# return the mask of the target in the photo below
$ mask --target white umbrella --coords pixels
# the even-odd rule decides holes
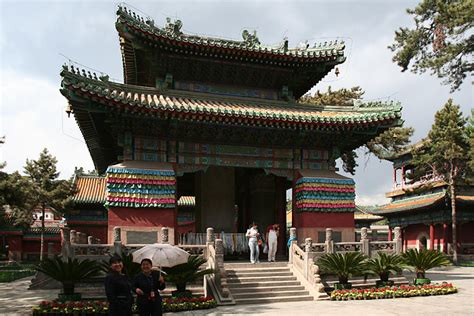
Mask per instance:
[[[150,259],[153,266],[164,267],[172,267],[179,264],[186,263],[190,254],[184,250],[178,247],[167,244],[160,244],[156,243],[154,244],[147,245],[133,252],[133,261],[139,263],[144,259]]]

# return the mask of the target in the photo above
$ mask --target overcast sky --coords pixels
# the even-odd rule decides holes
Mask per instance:
[[[366,91],[365,100],[397,100],[402,102],[405,125],[415,127],[414,142],[427,135],[433,121],[434,115],[451,96],[467,117],[472,106],[473,98],[472,86],[466,82],[457,93],[449,94],[449,87],[441,85],[441,81],[433,76],[404,73],[391,61],[392,53],[387,47],[393,42],[394,32],[399,26],[410,26],[412,22],[405,9],[416,5],[417,1],[237,1],[127,1],[139,14],[152,17],[157,25],[163,25],[167,16],[182,19],[184,32],[239,39],[243,29],[255,29],[262,44],[278,44],[286,35],[292,47],[306,40],[310,43],[338,39],[346,40],[346,62],[339,67],[340,75],[329,74],[314,89],[326,90],[329,85],[334,89],[347,88],[358,85]],[[121,56],[118,37],[115,27],[117,1],[36,1],[0,0],[0,106],[1,110],[0,135],[6,135],[6,144],[0,147],[0,161],[7,161],[6,171],[22,170],[27,158],[36,159],[45,146],[57,158],[62,177],[69,177],[77,165],[89,170],[93,169],[93,164],[82,136],[73,118],[68,119],[64,111],[66,100],[59,92],[61,65],[69,59],[107,74],[123,83]],[[381,162],[373,157],[367,162],[365,157],[361,157],[355,178],[358,204],[385,203],[384,193],[391,190],[392,183],[392,171],[390,162]]]

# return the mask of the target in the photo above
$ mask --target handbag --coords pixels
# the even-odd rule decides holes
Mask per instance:
[[[266,253],[264,254],[268,253],[268,245],[269,244],[265,243],[263,251],[263,253]]]
[[[258,246],[261,246],[262,244],[262,240],[260,239],[259,238],[257,242]]]

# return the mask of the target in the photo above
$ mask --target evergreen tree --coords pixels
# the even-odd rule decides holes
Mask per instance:
[[[43,260],[44,238],[44,232],[45,226],[44,222],[45,214],[45,210],[49,208],[56,212],[62,212],[70,201],[70,197],[72,193],[72,184],[70,180],[58,180],[59,174],[56,167],[57,159],[50,154],[46,148],[40,154],[39,160],[26,160],[25,172],[31,185],[33,194],[32,199],[32,203],[34,206],[31,210],[32,213],[35,208],[40,209],[42,213],[41,222],[41,235],[40,256],[40,260]]]
[[[413,16],[415,24],[415,29],[401,28],[395,32],[395,43],[388,47],[395,53],[393,60],[405,71],[411,66],[412,73],[422,73],[429,70],[440,78],[445,78],[444,83],[451,85],[452,91],[457,90],[466,77],[471,75],[474,71],[473,55],[474,51],[474,36],[472,29],[474,22],[474,2],[470,0],[423,0],[413,9],[407,9],[407,13]]]
[[[402,150],[408,145],[410,136],[412,136],[414,129],[410,128],[395,127],[387,130],[364,145],[369,154],[373,154],[380,159],[383,159]],[[319,90],[313,95],[305,95],[298,101],[302,103],[318,105],[352,106],[354,101],[361,100],[365,92],[358,86],[347,89],[341,89],[333,91],[329,86],[327,92],[320,92]],[[340,157],[342,161],[342,166],[344,171],[349,173],[354,174],[357,166],[356,159],[358,156],[355,151],[342,151]]]
[[[459,184],[465,177],[467,173],[469,164],[472,164],[473,156],[468,155],[469,147],[469,143],[467,135],[466,120],[463,116],[458,105],[453,104],[453,100],[449,99],[442,109],[435,114],[435,121],[430,131],[426,140],[422,142],[420,146],[413,151],[413,158],[412,162],[416,172],[411,176],[417,180],[422,176],[431,173],[435,176],[439,176],[443,178],[447,184],[451,201],[452,217],[453,262],[457,263],[457,232],[456,209],[456,184]]]

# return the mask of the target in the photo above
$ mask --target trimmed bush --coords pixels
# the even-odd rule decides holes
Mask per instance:
[[[11,269],[7,270],[0,271],[0,283],[10,282],[23,278],[30,276],[32,276],[37,272],[34,270],[29,270],[25,269],[19,270],[9,270]]]

